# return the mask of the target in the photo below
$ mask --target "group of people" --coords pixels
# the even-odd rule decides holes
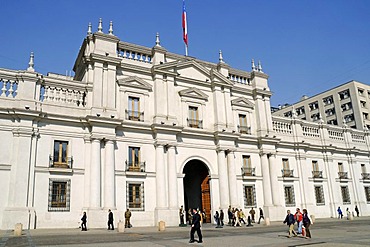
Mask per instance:
[[[255,223],[256,212],[253,207],[250,209],[248,217],[245,215],[242,209],[235,208],[231,208],[231,206],[229,206],[228,211],[228,216],[229,222],[228,220],[228,225],[236,227],[237,226],[241,226],[241,223],[245,224],[247,226],[253,226],[252,223]],[[260,224],[261,219],[264,219],[264,216],[262,208],[259,208],[259,217],[258,224]],[[247,223],[245,222],[244,218],[248,218],[247,219]]]
[[[310,226],[314,223],[308,213],[307,209],[303,209],[302,213],[298,207],[295,214],[293,215],[290,210],[287,210],[287,214],[285,219],[283,223],[288,225],[289,229],[289,233],[288,237],[291,238],[293,233],[295,237],[299,234],[300,234],[307,239],[311,237]],[[297,231],[294,230],[295,223],[297,223]]]
[[[110,208],[108,211],[108,230],[114,230],[114,218],[113,213]],[[131,228],[132,226],[130,222],[130,219],[132,214],[130,210],[128,209],[127,209],[124,215],[125,217],[125,228]],[[87,231],[87,213],[85,212],[84,211],[81,220],[81,227],[82,231]]]
[[[339,206],[337,210],[338,214],[338,219],[342,219],[343,217],[343,213],[340,207]],[[351,213],[348,207],[346,210],[347,218],[348,221],[350,218]],[[356,204],[355,207],[355,211],[358,218],[359,216],[359,210]],[[354,213],[352,215],[354,218]]]

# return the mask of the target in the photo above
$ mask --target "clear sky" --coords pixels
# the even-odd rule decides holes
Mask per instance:
[[[366,0],[268,0],[186,0],[188,20],[189,48],[189,55],[207,61],[218,62],[218,51],[222,49],[224,59],[231,67],[251,71],[250,59],[261,60],[264,71],[270,76],[269,85],[273,92],[272,105],[297,102],[303,94],[311,96],[351,80],[357,80],[370,85],[370,1]],[[156,32],[160,33],[161,43],[168,51],[181,54],[185,54],[181,26],[182,0],[114,0],[108,1],[88,0],[0,0],[0,68],[26,70],[31,50],[35,53],[35,70],[44,74],[51,72],[63,74],[72,69],[79,48],[86,34],[88,23],[92,21],[93,31],[97,31],[99,17],[103,18],[103,31],[108,32],[109,20],[114,22],[114,34],[122,40],[150,47],[154,45]]]

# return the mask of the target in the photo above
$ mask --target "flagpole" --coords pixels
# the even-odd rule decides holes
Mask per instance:
[[[185,43],[185,56],[188,56],[188,47]]]

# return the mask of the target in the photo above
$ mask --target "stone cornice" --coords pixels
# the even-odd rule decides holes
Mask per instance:
[[[266,79],[270,78],[269,77],[267,74],[256,71],[252,71],[251,75],[251,79],[255,78],[253,77],[258,77]]]
[[[121,64],[121,58],[110,56],[106,56],[99,54],[95,53],[91,53],[89,57],[90,61],[108,62],[109,63],[118,66]],[[88,58],[86,58],[87,60],[88,62]]]
[[[96,40],[97,39],[101,39],[106,41],[118,43],[121,40],[118,37],[113,35],[101,33],[102,32],[96,32],[92,34],[92,37],[92,38]],[[91,36],[87,37],[90,38]]]
[[[132,87],[140,89],[143,89],[148,91],[152,91],[152,85],[147,82],[143,79],[140,78],[136,76],[131,76],[121,79],[118,80],[118,84],[119,86],[128,87]]]
[[[200,90],[198,88],[192,87],[194,88],[185,89],[178,92],[181,97],[185,97],[198,99],[206,101],[208,100],[208,95],[204,93]]]
[[[89,115],[87,116],[86,117],[86,121],[91,124],[94,125],[113,125],[117,126],[122,124],[122,121],[118,119],[114,119],[110,118],[100,117]]]

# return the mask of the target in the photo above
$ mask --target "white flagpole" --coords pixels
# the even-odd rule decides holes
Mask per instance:
[[[185,56],[188,56],[188,47],[185,43]]]

